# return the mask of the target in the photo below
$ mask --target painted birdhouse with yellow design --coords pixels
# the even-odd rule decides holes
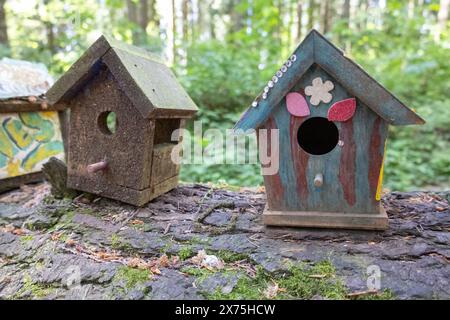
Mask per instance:
[[[53,83],[52,79],[44,65],[5,58],[0,61],[0,192],[18,187],[23,184],[40,181],[44,178],[40,168],[53,156],[64,161],[64,147],[61,121],[64,117],[61,112],[64,108],[60,105],[49,106],[44,95]]]
[[[262,92],[243,115],[236,125],[235,130],[278,130],[278,141],[267,141],[269,151],[279,150],[279,170],[274,174],[264,176],[267,198],[267,204],[263,217],[265,225],[382,230],[388,228],[388,219],[385,211],[380,204],[380,197],[386,141],[389,125],[404,125],[423,124],[424,120],[400,101],[318,32],[313,30],[307,36],[294,53],[268,83]]]

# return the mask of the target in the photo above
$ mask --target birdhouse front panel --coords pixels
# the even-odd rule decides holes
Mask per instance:
[[[173,135],[174,131],[184,128],[186,119],[191,118],[198,109],[195,104],[178,82],[172,71],[157,57],[145,50],[119,42],[109,37],[101,36],[55,84],[46,94],[52,105],[66,104],[71,108],[70,137],[68,164],[68,187],[115,199],[137,206],[141,206],[178,185],[179,166],[171,157],[173,151],[181,142],[181,135]]]
[[[141,117],[115,80],[112,74],[105,68],[94,78],[85,85],[72,100],[71,107],[70,144],[69,154],[68,183],[71,188],[99,194],[116,191],[122,196],[122,190],[128,189],[139,191],[149,188],[150,181],[153,135],[154,123]],[[90,173],[88,169],[90,165],[105,162],[108,166],[102,170]]]
[[[292,88],[275,108],[262,128],[271,129],[279,129],[280,167],[278,174],[265,177],[265,182],[269,209],[276,210],[363,213],[379,213],[379,189],[387,129],[387,123],[347,90],[334,78],[315,64],[304,75]],[[349,104],[350,114],[345,114],[346,110],[332,111],[346,100]],[[300,108],[305,108],[307,115],[299,116],[294,112]],[[295,101],[291,98],[293,94]]]
[[[263,214],[263,220],[266,225],[385,230],[388,226],[387,214],[380,205],[380,196],[385,146],[389,124],[396,125],[423,124],[424,120],[402,103],[380,84],[371,77],[358,65],[345,56],[343,52],[322,36],[319,32],[312,30],[294,52],[267,83],[263,91],[253,102],[235,126],[236,132],[248,132],[248,130],[279,129],[278,141],[268,141],[268,153],[275,152],[270,157],[279,159],[279,171],[264,176],[268,203]],[[267,134],[270,140],[273,135]]]

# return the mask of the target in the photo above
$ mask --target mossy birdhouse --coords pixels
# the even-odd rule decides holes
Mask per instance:
[[[276,174],[264,176],[267,198],[267,204],[263,218],[266,225],[334,228],[367,229],[381,230],[388,228],[388,219],[385,211],[380,204],[380,197],[385,146],[389,125],[403,125],[424,124],[423,120],[365,72],[361,67],[352,61],[314,29],[308,35],[289,59],[269,82],[262,93],[247,110],[236,125],[235,129],[247,130],[252,129],[278,129],[279,169]],[[268,151],[274,142],[268,140]]]
[[[174,147],[181,143],[181,130],[175,131],[185,126],[185,121],[195,114],[197,107],[179,83],[170,69],[150,53],[142,49],[121,43],[103,35],[86,52],[55,84],[47,94],[50,104],[66,104],[71,109],[68,161],[68,187],[119,200],[133,205],[140,206],[175,187],[178,182],[179,166],[171,160],[171,154]]]

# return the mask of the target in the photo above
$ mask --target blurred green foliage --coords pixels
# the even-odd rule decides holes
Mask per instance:
[[[385,187],[400,190],[446,188],[450,187],[450,40],[448,28],[443,31],[438,42],[434,37],[439,0],[426,1],[409,13],[407,1],[391,0],[376,19],[371,12],[359,10],[348,27],[348,22],[335,17],[331,28],[326,35],[372,75],[406,104],[415,109],[427,122],[425,126],[391,127],[385,169]],[[232,14],[247,16],[242,24],[238,26],[229,21],[224,35],[213,38],[194,36],[185,41],[178,34],[178,43],[182,58],[173,66],[181,81],[200,108],[197,118],[202,120],[204,129],[216,128],[224,131],[232,127],[282,63],[297,46],[292,32],[294,20],[280,18],[280,8],[263,0],[239,1]],[[26,6],[16,7],[21,1],[8,1],[8,24],[10,36],[10,47],[0,47],[0,56],[44,62],[55,76],[62,74],[103,31],[109,33],[120,40],[131,42],[139,31],[136,24],[127,19],[125,1],[105,0],[28,1]],[[239,186],[254,186],[262,184],[259,165],[195,165],[182,166],[182,181],[221,182]],[[148,27],[144,35],[147,40],[139,45],[160,53],[167,52],[170,41],[168,29]],[[210,8],[217,14],[210,19],[219,19],[224,9],[229,16],[229,1],[223,0],[220,8]],[[201,138],[201,143],[206,146],[209,140]],[[295,1],[285,1],[293,8]],[[282,17],[294,15],[290,11]],[[48,37],[49,30],[53,32],[52,37]]]

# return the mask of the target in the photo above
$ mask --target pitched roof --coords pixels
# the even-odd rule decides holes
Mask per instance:
[[[317,64],[336,79],[342,86],[390,124],[397,125],[424,124],[425,121],[369,75],[357,64],[345,56],[343,52],[336,47],[317,31],[312,30],[294,52],[292,64],[282,76],[277,78],[277,84],[269,84],[274,87],[267,93],[260,94],[255,101],[256,107],[249,107],[235,126],[235,130],[243,130],[256,129],[264,123],[273,111],[273,107],[277,105],[313,64]]]
[[[123,43],[106,36],[101,36],[81,57],[53,86],[46,94],[50,104],[66,103],[91,79],[100,71],[101,65],[105,64],[124,92],[144,118],[163,116],[169,113],[173,116],[189,116],[196,112],[198,108],[177,80],[173,73],[158,57],[143,49]]]

